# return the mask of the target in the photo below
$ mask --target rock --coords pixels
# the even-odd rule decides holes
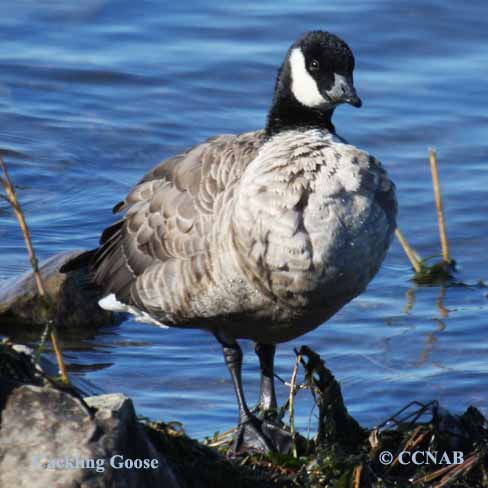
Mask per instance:
[[[0,486],[41,487],[53,486],[93,488],[97,487],[140,488],[160,486],[175,488],[180,487],[167,462],[150,443],[144,431],[137,422],[131,400],[121,395],[111,408],[102,408],[94,412],[80,399],[50,386],[23,385],[12,392],[2,413],[2,424],[0,432]],[[147,469],[135,469],[133,465],[138,459],[147,461]]]
[[[59,388],[42,375],[37,369],[32,367],[29,356],[2,345],[0,349],[0,403],[1,413],[0,436],[0,486],[13,486],[30,488],[56,486],[67,488],[150,488],[154,487],[181,488],[165,456],[156,450],[149,439],[144,428],[137,420],[131,400],[122,394],[104,395],[89,398],[85,401],[72,391]]]
[[[117,318],[111,313],[102,309],[98,305],[99,294],[89,281],[87,269],[71,271],[65,274],[59,272],[60,267],[69,260],[80,254],[83,251],[73,251],[58,254],[48,259],[40,264],[40,270],[50,302],[49,311],[41,302],[38,296],[33,273],[29,272],[15,278],[0,282],[0,320],[3,325],[9,323],[31,325],[44,325],[48,319],[52,320],[61,328],[104,325],[116,322]]]
[[[128,397],[122,394],[118,393],[112,393],[110,394],[102,394],[94,396],[85,397],[84,400],[87,405],[92,408],[98,410],[105,410],[114,412],[118,412],[119,415],[126,415],[130,414],[131,406],[132,404]]]
[[[44,378],[42,374],[34,365],[29,354],[22,348],[18,351],[12,346],[3,342],[0,345],[0,415],[10,394],[16,387],[26,383],[43,386],[44,382]],[[0,417],[0,428],[1,426],[1,415]]]

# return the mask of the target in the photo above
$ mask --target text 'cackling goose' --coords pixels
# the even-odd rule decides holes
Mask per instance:
[[[304,35],[291,46],[278,73],[274,94],[265,130],[236,135],[222,135],[211,138],[155,166],[115,208],[114,212],[126,211],[122,219],[103,231],[99,248],[70,263],[63,269],[71,269],[89,261],[94,273],[94,280],[105,292],[99,303],[103,308],[133,313],[137,320],[168,326],[196,328],[211,331],[222,345],[225,359],[233,380],[239,406],[239,430],[234,443],[235,450],[249,447],[264,450],[286,451],[291,443],[289,433],[268,414],[277,408],[273,380],[275,344],[295,338],[317,327],[365,289],[383,261],[395,228],[396,206],[394,186],[377,160],[337,136],[331,119],[336,106],[342,103],[362,106],[353,86],[354,57],[346,43],[331,33],[315,31]],[[242,353],[236,339],[254,340],[261,367],[261,390],[258,415],[252,415],[245,401],[241,383]]]

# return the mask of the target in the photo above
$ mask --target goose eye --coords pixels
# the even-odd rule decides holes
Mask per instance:
[[[310,71],[317,71],[319,68],[319,63],[316,59],[312,60],[309,67]]]

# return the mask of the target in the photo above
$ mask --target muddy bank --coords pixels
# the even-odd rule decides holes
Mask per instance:
[[[472,406],[463,415],[452,415],[434,402],[422,404],[415,401],[374,429],[364,429],[349,415],[343,402],[339,385],[318,355],[306,347],[299,350],[297,362],[303,369],[303,386],[313,392],[318,408],[318,433],[310,440],[296,434],[294,449],[287,455],[251,453],[232,453],[230,449],[232,432],[217,436],[202,443],[187,437],[178,422],[155,422],[137,417],[131,400],[121,394],[83,396],[91,391],[88,384],[81,393],[79,386],[60,385],[34,364],[28,349],[4,342],[0,347],[0,486],[41,487],[58,485],[65,487],[149,488],[160,486],[171,488],[240,487],[334,487],[339,488],[436,487],[479,488],[488,486],[488,435],[486,419]]]
[[[131,400],[122,394],[112,394],[83,397],[77,387],[63,385],[50,378],[38,367],[34,366],[28,349],[3,342],[0,346],[0,486],[17,486],[21,488],[44,488],[48,486],[59,486],[65,488],[144,488],[163,487],[167,488],[202,487],[261,487],[274,486],[275,475],[264,471],[260,472],[227,460],[224,455],[172,429],[170,425],[143,421],[137,417]]]

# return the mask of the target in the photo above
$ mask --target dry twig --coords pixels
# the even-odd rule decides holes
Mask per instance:
[[[235,428],[230,429],[223,433],[219,433],[212,438],[207,440],[203,441],[203,444],[209,447],[219,447],[230,443],[234,434],[237,432],[237,428],[233,427]]]
[[[451,466],[451,468],[443,477],[438,484],[435,485],[434,488],[442,488],[448,486],[451,482],[468,473],[476,464],[480,460],[480,456],[477,452],[466,459],[462,464],[458,465]]]
[[[48,307],[48,299],[39,269],[38,262],[32,243],[29,231],[22,211],[19,203],[17,199],[14,187],[11,181],[5,163],[0,156],[0,166],[4,174],[4,178],[0,177],[0,181],[5,191],[7,200],[13,209],[20,226],[24,238],[33,272],[36,285],[40,299]],[[53,347],[56,357],[61,377],[64,383],[69,383],[69,381],[60,346],[55,325],[53,323],[50,334]]]
[[[288,405],[289,405],[289,414],[290,430],[292,437],[293,442],[292,445],[292,453],[295,458],[298,458],[297,448],[295,440],[296,431],[295,433],[294,414],[294,400],[296,393],[297,388],[296,386],[296,382],[298,370],[301,359],[301,355],[296,351],[296,359],[290,382],[290,389]]]
[[[361,463],[354,468],[353,476],[354,484],[354,488],[360,488],[361,480],[361,476],[363,468],[363,466]]]
[[[421,477],[417,478],[412,481],[412,484],[420,484],[427,483],[436,479],[453,469],[453,465],[449,465],[435,471],[432,473],[427,474]]]
[[[404,446],[399,451],[399,453],[404,452],[410,452],[424,440],[431,432],[423,426],[417,426],[414,430],[409,438],[406,442]],[[400,454],[398,454],[388,468],[388,471],[398,464]]]

